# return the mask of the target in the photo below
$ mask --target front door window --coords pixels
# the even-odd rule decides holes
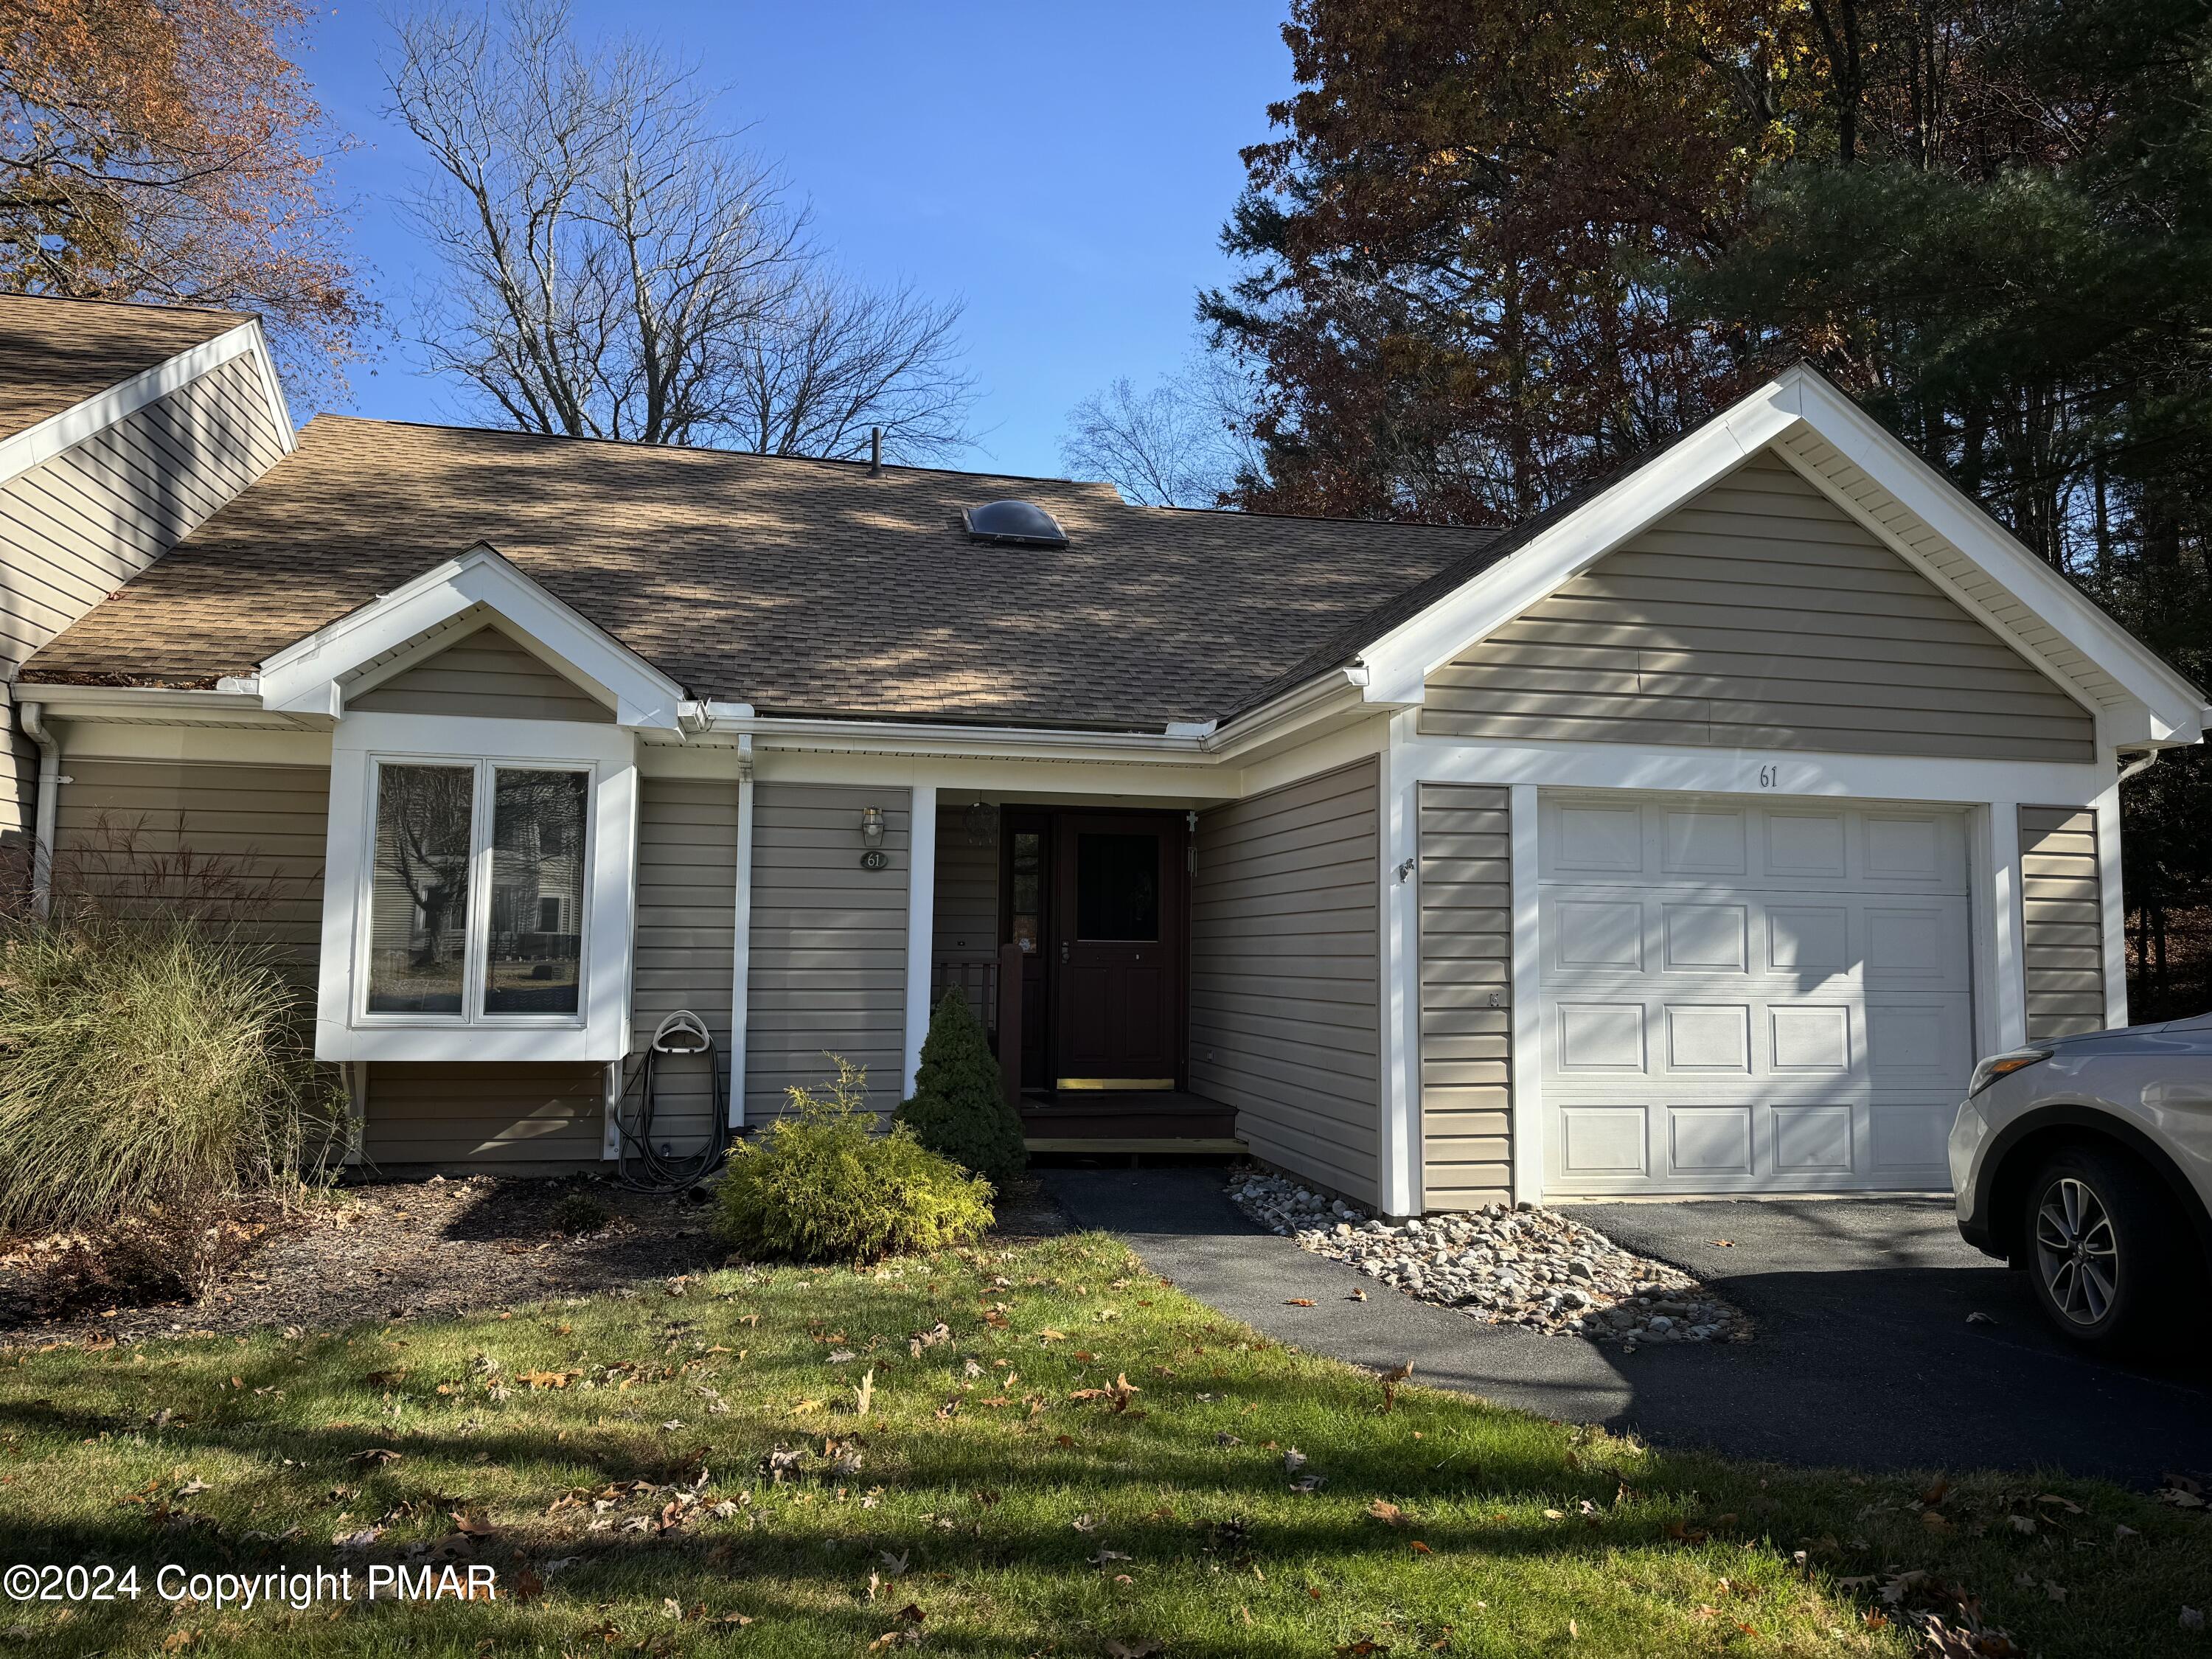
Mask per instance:
[[[1152,942],[1160,939],[1160,838],[1159,835],[1083,832],[1076,836],[1076,938],[1087,942]]]

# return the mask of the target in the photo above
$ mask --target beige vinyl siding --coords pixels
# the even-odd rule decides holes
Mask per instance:
[[[1429,676],[1419,724],[1424,734],[1477,739],[1548,739],[2063,761],[2094,759],[2094,722],[2089,713],[1778,458],[1764,453]]]
[[[1458,1210],[1511,1198],[1510,1054],[1512,934],[1510,792],[1504,787],[1424,784],[1419,790],[1420,1104],[1424,1210]]]
[[[785,1112],[790,1085],[818,1085],[835,1073],[825,1050],[867,1067],[871,1104],[886,1115],[896,1105],[902,1071],[908,892],[910,871],[910,794],[906,789],[766,782],[756,786],[749,988],[745,1121],[757,1125]],[[888,868],[872,872],[861,867],[860,814],[870,805],[885,811]]]
[[[14,727],[13,709],[0,702],[0,715],[5,715],[9,726],[0,744],[0,880],[8,879],[21,860],[28,858],[39,757],[35,747]]]
[[[2101,884],[2095,816],[2088,810],[2024,806],[2019,809],[2027,1036],[2033,1040],[2104,1030],[2106,1021]]]
[[[149,565],[282,457],[282,440],[254,362],[240,356],[0,485],[0,672],[17,665]],[[32,748],[13,732],[0,758],[0,847],[31,822],[37,769]]]
[[[349,708],[368,712],[549,720],[605,724],[614,720],[611,710],[497,628],[488,625],[362,694],[348,698]]]
[[[1200,815],[1191,902],[1189,1078],[1193,1091],[1237,1108],[1237,1132],[1256,1156],[1365,1202],[1377,1201],[1379,1106],[1379,769],[1372,758]]]
[[[738,787],[734,781],[696,781],[647,777],[641,780],[633,1012],[634,1053],[628,1071],[634,1085],[655,1030],[665,1016],[686,1008],[697,1014],[713,1035],[726,1093],[729,1073]],[[679,1156],[696,1150],[712,1123],[712,1080],[704,1059],[665,1054],[659,1062],[654,1145],[666,1141]]]
[[[66,759],[57,817],[56,881],[58,892],[77,887],[109,902],[234,900],[248,924],[273,940],[303,981],[311,982],[319,948],[329,793],[329,770],[319,767]]]
[[[600,1161],[604,1127],[604,1067],[595,1063],[378,1062],[367,1066],[364,1153],[369,1164],[384,1167],[418,1164],[480,1166],[596,1164]]]

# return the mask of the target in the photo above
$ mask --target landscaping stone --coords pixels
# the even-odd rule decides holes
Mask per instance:
[[[1414,1297],[1454,1309],[1477,1321],[1633,1345],[1750,1340],[1749,1318],[1680,1269],[1625,1251],[1601,1234],[1558,1212],[1528,1205],[1492,1204],[1468,1212],[1415,1218],[1395,1225],[1272,1173],[1249,1171],[1232,1176],[1229,1195],[1252,1218],[1308,1250],[1352,1265],[1366,1275]]]

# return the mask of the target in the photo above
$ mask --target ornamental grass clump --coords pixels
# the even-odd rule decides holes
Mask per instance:
[[[269,948],[234,928],[182,915],[116,915],[82,906],[47,921],[18,917],[0,924],[0,1228],[64,1230],[145,1225],[159,1217],[198,1231],[246,1200],[287,1197],[298,1189],[306,1149],[340,1119],[335,1079],[313,1062],[298,991],[278,971]]]
[[[734,1249],[752,1258],[854,1263],[967,1243],[979,1237],[993,1222],[992,1186],[922,1146],[904,1125],[878,1134],[877,1115],[866,1106],[866,1072],[832,1054],[839,1075],[823,1089],[791,1086],[792,1110],[755,1141],[735,1148],[718,1193],[723,1236]]]
[[[915,1095],[898,1107],[894,1121],[910,1127],[921,1144],[991,1181],[1001,1191],[1027,1167],[1021,1119],[1006,1098],[1000,1065],[989,1048],[988,1035],[961,990],[949,989],[933,1013],[921,1050]]]

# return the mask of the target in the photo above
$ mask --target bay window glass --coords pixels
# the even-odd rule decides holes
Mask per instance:
[[[491,840],[490,908],[483,988],[485,1013],[576,1013],[579,1005],[586,801],[589,778],[578,771],[501,768],[494,769]]]
[[[580,1014],[591,773],[574,768],[381,760],[374,766],[375,848],[370,884],[366,1013],[453,1018],[544,1016],[573,1018]]]
[[[372,882],[368,1009],[370,1012],[459,1015],[463,1008],[470,900],[476,767],[386,763],[378,768],[374,874]]]

